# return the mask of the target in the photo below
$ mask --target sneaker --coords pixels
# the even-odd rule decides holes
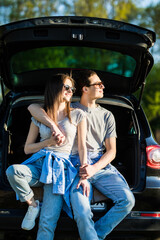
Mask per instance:
[[[30,206],[29,205],[28,210],[22,222],[21,227],[22,229],[27,230],[31,230],[35,225],[35,219],[38,217],[40,209],[39,202],[38,200],[34,201],[37,203],[37,207]]]

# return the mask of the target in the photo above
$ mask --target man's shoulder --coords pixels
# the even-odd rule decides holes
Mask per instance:
[[[72,102],[71,105],[72,108],[80,108],[80,103],[78,102]]]
[[[105,114],[111,114],[113,113],[109,110],[105,108],[100,105],[99,104],[97,110],[104,113]]]
[[[114,119],[114,117],[113,113],[109,110],[99,105],[98,107],[99,115],[98,113],[99,117],[101,115],[102,117],[102,114],[104,118],[107,119]]]
[[[79,102],[75,102],[71,104],[71,110],[73,111],[71,111],[75,116],[75,114],[79,114],[85,116],[85,112],[83,110],[80,106]]]

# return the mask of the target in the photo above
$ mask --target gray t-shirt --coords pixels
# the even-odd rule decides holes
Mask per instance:
[[[65,118],[61,121],[57,123],[60,125],[60,126],[64,131],[66,138],[65,142],[62,145],[58,146],[53,146],[45,148],[46,149],[51,150],[55,152],[60,152],[70,154],[77,134],[77,127],[78,125],[82,120],[85,116],[85,112],[80,109],[76,109],[76,108],[71,111],[71,120],[72,122],[69,121],[68,117]],[[34,124],[39,127],[40,139],[40,141],[50,138],[51,134],[51,132],[50,128],[43,124],[39,122],[32,117],[33,118],[31,118]]]
[[[115,137],[117,137],[116,132],[115,120],[113,114],[109,111],[99,105],[95,108],[90,108],[86,107],[78,102],[76,102],[71,105],[74,108],[78,108],[82,109],[85,113],[86,114],[87,126],[87,131],[86,142],[87,150],[88,152],[101,153],[105,150],[105,147],[104,142],[106,138]],[[77,145],[77,140],[76,138],[72,151],[72,155],[77,154],[78,150]]]

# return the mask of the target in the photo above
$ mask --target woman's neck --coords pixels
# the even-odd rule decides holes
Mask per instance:
[[[57,111],[57,121],[63,120],[65,117],[66,116],[65,109],[66,105],[65,107],[65,102],[63,102],[59,104],[59,107]]]

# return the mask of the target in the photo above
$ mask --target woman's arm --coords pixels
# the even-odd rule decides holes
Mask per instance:
[[[33,104],[29,105],[28,109],[32,116],[38,121],[49,127],[54,134],[56,138],[57,136],[57,140],[56,144],[60,145],[61,144],[65,141],[65,136],[63,134],[52,119],[50,118],[42,107],[41,105],[37,104]]]
[[[36,143],[37,136],[38,138],[39,129],[32,121],[30,127],[26,142],[24,148],[24,150],[25,154],[29,154],[37,152],[41,149],[45,147],[50,147],[48,146],[56,145],[56,143],[54,135],[53,135],[48,139],[45,140],[41,142],[38,142]]]

